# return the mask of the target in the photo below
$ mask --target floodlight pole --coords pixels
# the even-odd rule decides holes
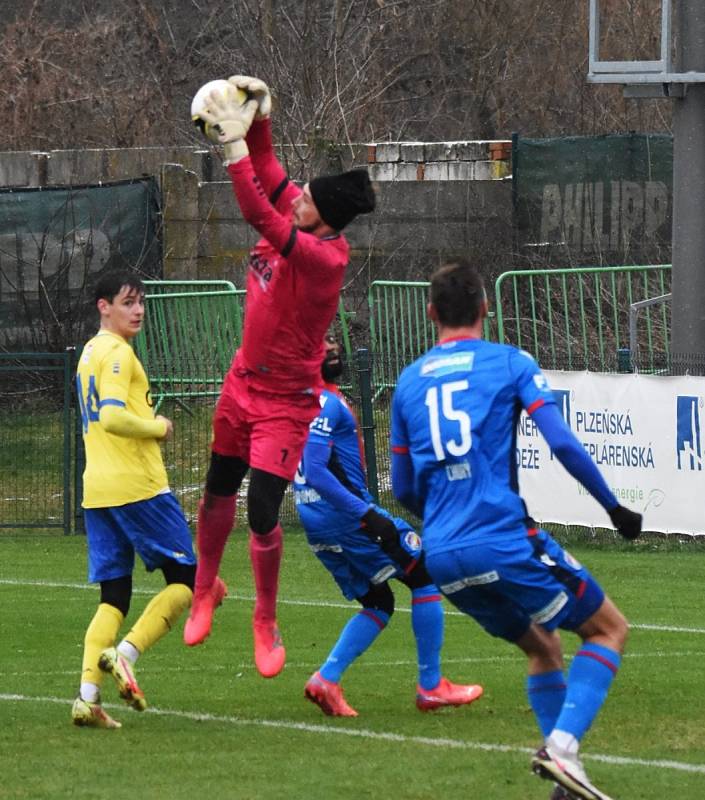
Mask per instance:
[[[673,163],[673,239],[672,262],[672,331],[671,352],[676,362],[683,357],[683,366],[687,366],[688,356],[705,355],[705,82],[689,84],[683,96],[674,98],[673,121],[674,158]],[[705,71],[705,3],[701,0],[680,0],[678,27],[678,72]]]

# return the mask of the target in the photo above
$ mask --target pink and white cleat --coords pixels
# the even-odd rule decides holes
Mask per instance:
[[[426,690],[417,685],[416,704],[418,709],[422,711],[429,711],[444,707],[470,704],[482,696],[484,689],[479,685],[464,685],[454,684],[445,678],[441,678],[440,682],[434,689]]]

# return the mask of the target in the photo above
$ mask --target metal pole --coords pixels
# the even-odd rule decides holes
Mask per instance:
[[[673,206],[672,340],[671,352],[674,365],[693,363],[692,356],[705,354],[705,225],[702,220],[705,207],[705,84],[690,84],[683,98],[674,99],[673,127],[674,133]],[[700,0],[681,0],[679,26],[679,67],[684,71],[705,71],[705,4]]]
[[[356,356],[361,398],[361,428],[365,453],[368,489],[375,502],[379,503],[379,496],[376,447],[374,432],[375,428],[372,398],[371,366],[369,351],[365,348],[361,348],[356,351]]]
[[[68,348],[61,354],[63,363],[63,474],[63,493],[64,497],[63,508],[63,528],[65,534],[71,534],[71,443],[72,435],[71,420],[71,389],[73,373],[73,356],[75,352],[75,348]]]

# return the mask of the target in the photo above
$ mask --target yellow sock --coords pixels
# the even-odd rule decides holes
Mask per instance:
[[[148,649],[170,630],[184,610],[188,608],[192,599],[192,590],[184,584],[175,583],[167,586],[152,599],[125,638],[142,653]]]
[[[98,665],[99,656],[103,650],[114,645],[121,626],[125,616],[115,607],[109,604],[101,603],[87,629],[84,640],[84,648],[81,683],[91,683],[101,686],[103,674]]]

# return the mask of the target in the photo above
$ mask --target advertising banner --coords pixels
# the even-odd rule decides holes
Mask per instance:
[[[705,378],[602,374],[583,372],[544,371],[563,417],[602,473],[620,503],[644,514],[644,530],[671,533],[705,534],[705,476],[701,430],[705,392]],[[523,413],[520,420],[517,441],[520,489],[531,515],[538,521],[611,528],[607,514],[579,483],[568,474],[553,454],[530,417]]]

